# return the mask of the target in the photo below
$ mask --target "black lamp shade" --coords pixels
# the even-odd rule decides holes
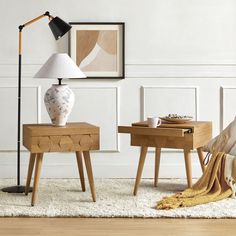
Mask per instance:
[[[71,29],[71,25],[68,24],[58,17],[53,18],[49,23],[49,26],[56,40],[57,40],[65,34]]]

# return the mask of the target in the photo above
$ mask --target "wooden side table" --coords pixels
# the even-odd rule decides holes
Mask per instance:
[[[85,187],[83,167],[82,152],[83,154],[86,168],[91,192],[93,201],[95,202],[96,198],[94,182],[91,163],[90,156],[90,150],[99,150],[99,127],[86,123],[69,123],[65,126],[61,127],[52,126],[51,124],[27,124],[23,125],[23,144],[30,152],[30,158],[29,162],[25,193],[26,195],[28,194],[33,171],[34,166],[36,161],[33,189],[31,205],[34,206],[35,204],[41,169],[43,156],[45,152],[75,152],[76,154],[78,168],[82,189],[82,191],[85,191]]]
[[[155,159],[154,182],[154,186],[157,186],[159,170],[161,152],[161,148],[183,149],[184,155],[188,187],[192,187],[192,181],[191,162],[190,151],[197,148],[199,159],[201,166],[203,172],[204,168],[202,146],[206,144],[210,140],[212,136],[212,122],[206,122],[202,121],[198,122],[190,122],[183,124],[176,124],[164,123],[156,128],[149,128],[146,121],[142,122],[133,123],[132,126],[118,126],[118,133],[129,133],[131,136],[131,146],[141,146],[141,150],[136,179],[134,190],[134,195],[137,195],[138,188],[140,181],[148,147],[155,147]]]

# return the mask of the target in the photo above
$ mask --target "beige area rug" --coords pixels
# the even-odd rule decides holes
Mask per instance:
[[[11,194],[0,191],[0,216],[19,216],[42,217],[130,217],[153,218],[167,217],[180,218],[236,218],[236,200],[231,198],[220,201],[188,208],[183,208],[172,210],[155,210],[156,202],[164,196],[180,191],[184,190],[186,186],[185,180],[174,179],[170,180],[166,179],[160,181],[157,188],[153,188],[153,180],[147,179],[143,179],[139,189],[138,196],[133,196],[132,194],[134,183],[134,179],[96,179],[95,183],[97,195],[97,203],[92,202],[88,183],[86,182],[87,191],[82,193],[79,179],[41,179],[36,206],[31,207],[30,203],[31,199],[31,193],[28,197],[23,194]],[[0,188],[4,187],[14,185],[15,180],[0,179]]]

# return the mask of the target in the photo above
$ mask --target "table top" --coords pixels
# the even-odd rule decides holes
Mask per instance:
[[[51,124],[23,124],[23,128],[24,132],[25,132],[31,136],[35,136],[52,135],[64,135],[83,134],[98,134],[99,132],[99,127],[96,126],[85,122],[70,122],[72,123],[68,123],[64,126],[55,126]]]

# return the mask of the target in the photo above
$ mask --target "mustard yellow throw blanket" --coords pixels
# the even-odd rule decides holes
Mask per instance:
[[[224,199],[229,197],[232,195],[232,191],[230,187],[226,182],[224,178],[224,170],[226,154],[220,152],[213,155],[205,171],[200,179],[194,184],[192,188],[189,188],[184,191],[168,197],[164,197],[162,200],[157,203],[157,209],[172,209],[180,207],[187,207],[207,203]]]

